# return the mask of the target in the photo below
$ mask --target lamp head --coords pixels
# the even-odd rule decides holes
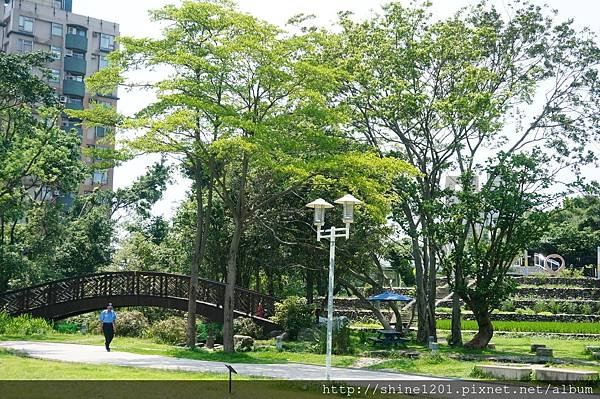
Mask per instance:
[[[343,218],[343,222],[347,224],[353,223],[354,219],[354,206],[362,203],[362,202],[350,194],[348,194],[343,197],[335,201],[336,204],[342,204],[344,208]]]
[[[309,209],[310,208],[314,209],[314,224],[317,226],[321,226],[324,224],[325,216],[325,209],[333,208],[333,205],[320,198],[306,205]]]

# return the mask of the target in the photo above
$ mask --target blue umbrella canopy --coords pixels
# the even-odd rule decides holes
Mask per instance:
[[[379,294],[366,298],[370,301],[391,301],[408,302],[412,300],[413,298],[404,295],[391,292],[387,291],[386,291]]]

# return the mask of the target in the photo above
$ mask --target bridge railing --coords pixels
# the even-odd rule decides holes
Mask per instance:
[[[6,312],[10,314],[18,314],[56,304],[88,298],[122,296],[142,296],[188,298],[189,276],[156,272],[107,272],[97,274],[60,280],[18,290],[0,294],[0,311]],[[274,309],[274,298],[254,291],[236,288],[234,310],[249,315],[256,315],[260,305],[264,309],[267,316],[273,315]],[[199,279],[199,286],[197,300],[203,302],[223,306],[226,284],[206,279]]]

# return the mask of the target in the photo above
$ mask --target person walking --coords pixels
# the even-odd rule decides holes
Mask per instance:
[[[105,338],[105,347],[107,352],[110,352],[110,344],[112,341],[116,331],[115,324],[117,318],[117,314],[113,309],[112,303],[109,303],[106,309],[101,312],[99,318],[102,326],[102,330]]]

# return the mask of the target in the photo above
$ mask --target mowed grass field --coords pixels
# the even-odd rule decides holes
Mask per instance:
[[[404,358],[391,354],[390,358],[370,367],[376,369],[387,369],[399,372],[433,375],[443,377],[470,377],[475,364],[487,362],[483,357],[471,361],[458,359],[461,354],[522,356],[531,355],[530,344],[543,344],[554,350],[555,357],[570,359],[591,361],[591,355],[585,352],[585,345],[600,345],[600,339],[572,339],[531,336],[495,336],[492,341],[496,346],[495,350],[474,351],[461,348],[452,348],[446,345],[440,331],[440,356],[430,356],[427,349],[422,345],[410,343],[409,348],[423,353],[422,357],[416,360]],[[220,352],[211,352],[201,349],[194,350],[156,343],[149,339],[117,337],[113,343],[113,350],[144,354],[160,355],[200,360],[220,361],[226,363],[297,363],[324,364],[324,355],[305,352],[301,343],[290,343],[288,350],[279,351],[275,349],[273,340],[256,341],[256,345],[263,349],[244,353],[227,354]],[[35,340],[49,342],[61,342],[94,345],[102,345],[104,339],[97,335],[63,334],[57,333],[42,337],[0,337],[4,340]],[[365,347],[354,355],[333,356],[333,364],[342,367],[362,367],[364,359],[369,348]],[[594,366],[573,365],[574,368],[594,368]],[[466,333],[463,342],[467,342],[470,336]]]
[[[534,321],[493,321],[494,331],[522,332],[558,333],[583,334],[600,334],[600,323],[586,322],[556,322],[542,321],[538,322]],[[463,320],[461,324],[463,330],[477,330],[477,322],[474,320]],[[442,319],[444,320],[437,320],[436,324],[438,329],[449,330],[451,326],[451,320]]]

